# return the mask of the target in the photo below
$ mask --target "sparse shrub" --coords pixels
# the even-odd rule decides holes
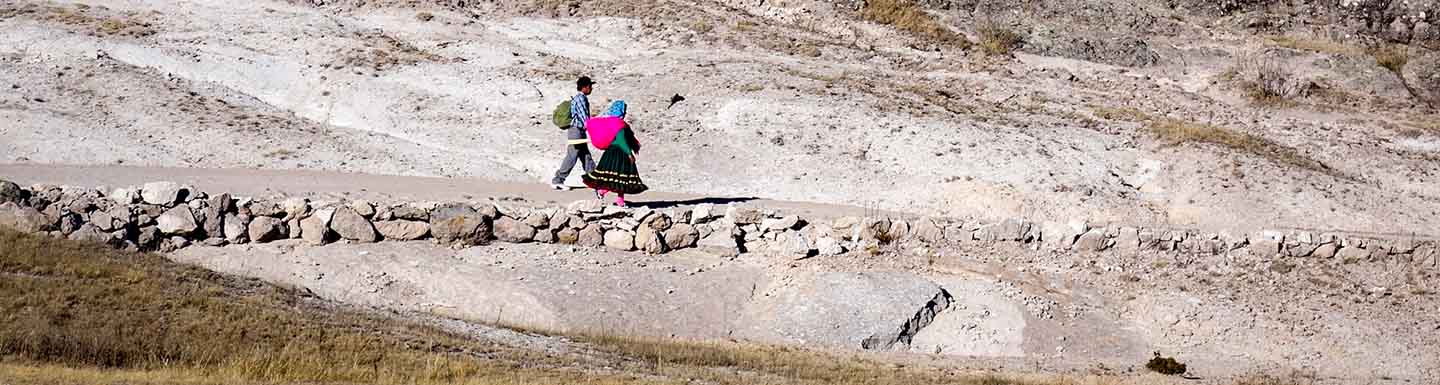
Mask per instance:
[[[1154,357],[1145,364],[1145,368],[1158,373],[1168,375],[1177,375],[1184,374],[1187,369],[1186,365],[1177,361],[1172,357],[1162,357],[1159,352],[1155,352]]]
[[[436,17],[432,13],[428,12],[423,12],[423,11],[416,14],[416,19],[423,22],[428,22],[434,19]]]
[[[1308,87],[1309,82],[1301,80],[1278,61],[1273,59],[1257,57],[1243,57],[1234,65],[1235,77],[1239,82],[1240,87],[1251,100],[1265,105],[1282,105],[1295,98],[1303,96]]]
[[[1149,114],[1134,108],[1126,107],[1115,108],[1102,106],[1097,106],[1092,109],[1096,117],[1107,120],[1112,120],[1136,122],[1148,121],[1154,118]]]
[[[1374,57],[1378,65],[1389,70],[1400,77],[1403,69],[1408,62],[1409,58],[1405,47],[1398,45],[1382,45],[1374,47],[1369,50],[1369,54]]]
[[[978,36],[980,47],[987,53],[993,55],[1009,55],[1014,48],[1018,47],[1022,40],[1021,36],[1011,28],[991,19],[983,19],[976,23],[976,32]]]

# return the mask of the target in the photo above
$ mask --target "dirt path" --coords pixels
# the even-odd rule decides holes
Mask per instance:
[[[223,192],[239,195],[266,196],[270,195],[340,197],[381,202],[399,200],[459,201],[510,198],[522,198],[532,203],[567,204],[575,200],[594,199],[590,189],[556,191],[543,184],[503,182],[473,178],[450,178],[357,174],[321,171],[108,166],[0,164],[0,178],[23,184],[44,183],[90,187],[103,186],[117,187],[137,185],[152,181],[171,181],[194,186],[202,191]],[[724,204],[739,202],[819,218],[866,214],[867,210],[859,207],[741,197],[705,196],[660,192],[647,192],[628,200],[633,204],[653,208],[690,207],[702,203]],[[883,215],[900,215],[887,212]]]

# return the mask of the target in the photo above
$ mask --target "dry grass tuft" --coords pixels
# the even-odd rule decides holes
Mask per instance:
[[[861,18],[869,21],[892,26],[899,30],[939,43],[959,45],[966,48],[970,42],[943,25],[912,0],[871,0],[866,2],[860,13]]]
[[[979,46],[987,53],[992,55],[1007,56],[1022,43],[1022,39],[1021,35],[1012,29],[1000,23],[990,19],[981,19],[976,26],[976,30],[979,40]]]
[[[1095,117],[1102,119],[1116,121],[1142,122],[1151,120],[1154,117],[1145,112],[1134,108],[1126,107],[1093,106],[1092,109]]]
[[[1218,145],[1231,149],[1263,157],[1282,164],[1334,175],[1334,171],[1330,169],[1322,163],[1301,153],[1295,148],[1283,145],[1262,137],[1217,126],[1169,118],[1162,118],[1151,121],[1147,129],[1168,145],[1181,145],[1187,143],[1197,143]]]
[[[1369,49],[1368,53],[1375,58],[1377,65],[1387,69],[1398,76],[1402,76],[1403,69],[1408,63],[1409,58],[1407,50],[1404,46],[1396,45],[1381,45]]]
[[[434,14],[427,12],[423,11],[416,14],[416,19],[423,22],[429,22],[435,18]]]

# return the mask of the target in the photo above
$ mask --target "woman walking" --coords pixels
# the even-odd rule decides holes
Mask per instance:
[[[617,193],[615,204],[622,207],[626,205],[623,197],[627,194],[639,194],[649,189],[641,180],[636,166],[635,157],[641,146],[628,124],[624,120],[627,105],[622,101],[614,101],[605,117],[597,118],[594,126],[587,124],[587,129],[596,130],[591,134],[592,142],[598,147],[605,147],[598,165],[593,170],[582,177],[585,185],[596,190],[598,199],[604,199],[605,195],[611,192]],[[607,144],[604,140],[614,138]]]

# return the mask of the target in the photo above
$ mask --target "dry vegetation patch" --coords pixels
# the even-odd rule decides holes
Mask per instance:
[[[894,27],[899,30],[930,40],[944,44],[950,44],[968,47],[969,41],[965,39],[942,24],[912,0],[871,0],[866,2],[859,15],[865,20]]]
[[[122,252],[101,246],[20,233],[0,227],[0,310],[0,376],[16,384],[90,383],[169,384],[296,383],[319,384],[657,384],[705,383],[720,384],[1036,384],[1076,383],[1071,380],[1041,376],[1021,377],[963,374],[899,366],[801,349],[722,342],[693,342],[623,337],[601,334],[575,336],[571,354],[555,354],[480,341],[423,324],[339,307],[292,290],[173,263],[157,255]]]
[[[1358,55],[1364,52],[1363,50],[1354,45],[1344,43],[1325,38],[1286,35],[1273,37],[1270,40],[1277,46],[1299,50],[1341,55]]]
[[[1257,104],[1269,106],[1288,106],[1293,99],[1304,96],[1310,85],[1309,81],[1301,79],[1288,69],[1278,59],[1259,56],[1242,56],[1235,63],[1222,77],[1234,81],[1238,87],[1250,99]]]
[[[994,20],[990,19],[982,19],[976,23],[976,31],[979,41],[979,45],[987,54],[1005,56],[1010,55],[1012,51],[1021,44],[1023,40],[1020,34],[1013,29]]]
[[[444,57],[421,49],[387,34],[377,31],[355,32],[352,37],[361,42],[362,46],[340,52],[338,61],[328,64],[328,68],[339,69],[359,67],[380,71],[397,67],[408,66],[426,62],[445,62],[451,60]]]
[[[144,15],[135,13],[120,13],[111,11],[107,8],[80,4],[75,4],[66,6],[31,3],[18,4],[11,2],[0,4],[0,20],[21,17],[60,25],[75,31],[95,36],[107,36],[140,38],[153,35],[158,31],[153,24],[145,20]]]
[[[1263,157],[1284,165],[1335,175],[1335,172],[1320,162],[1302,153],[1298,149],[1280,144],[1268,139],[1248,133],[1239,132],[1228,128],[1166,117],[1152,120],[1146,128],[1168,145],[1179,145],[1187,143],[1197,143],[1218,145],[1231,149]]]

